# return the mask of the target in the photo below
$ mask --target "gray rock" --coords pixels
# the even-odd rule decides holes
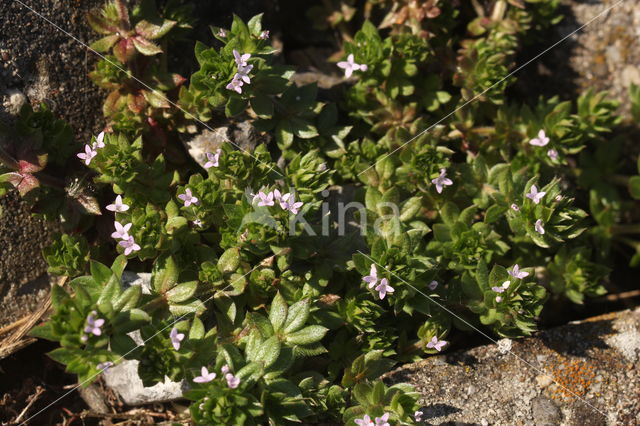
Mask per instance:
[[[537,426],[545,426],[556,425],[560,423],[562,416],[560,409],[549,399],[541,396],[534,398],[531,402],[532,412],[532,416],[536,425]]]
[[[138,405],[159,402],[163,402],[170,401],[182,398],[183,393],[188,389],[188,385],[186,381],[176,382],[169,380],[167,377],[163,383],[158,383],[151,387],[144,387],[142,381],[137,374],[139,362],[136,360],[125,360],[119,364],[106,370],[102,375],[107,386],[117,393],[127,405]],[[123,287],[129,287],[135,285],[141,286],[143,294],[150,294],[151,284],[151,273],[136,273],[125,271],[122,278]],[[128,334],[139,345],[143,345],[144,343],[138,331]]]
[[[410,382],[422,395],[420,402],[429,424],[479,423],[483,418],[488,424],[505,425],[601,425],[636,424],[640,414],[640,376],[637,364],[640,354],[640,308],[592,318],[541,332],[534,337],[512,341],[511,350],[502,354],[499,345],[493,344],[427,358],[419,362],[403,366],[382,376],[386,383]]]

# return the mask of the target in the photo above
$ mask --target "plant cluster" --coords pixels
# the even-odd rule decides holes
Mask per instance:
[[[378,378],[395,365],[445,350],[472,327],[488,329],[500,337],[530,335],[549,297],[583,303],[585,298],[604,294],[613,247],[631,246],[637,251],[630,264],[639,264],[640,244],[631,236],[638,231],[639,176],[640,164],[626,164],[623,140],[610,134],[620,123],[615,104],[602,93],[586,92],[573,102],[550,97],[525,105],[507,95],[516,53],[526,40],[557,21],[557,0],[454,2],[367,1],[361,15],[350,0],[323,2],[330,24],[341,31],[341,55],[335,70],[345,75],[346,85],[333,91],[340,102],[325,101],[314,84],[296,86],[290,79],[296,69],[282,64],[258,15],[246,22],[235,16],[229,28],[212,28],[214,47],[195,42],[198,68],[188,80],[166,71],[170,40],[190,28],[188,8],[174,0],[158,11],[149,0],[130,12],[121,0],[114,0],[87,19],[102,38],[92,46],[108,55],[90,76],[99,85],[111,91],[105,103],[106,130],[81,149],[70,141],[69,131],[43,105],[39,112],[25,111],[15,132],[34,136],[37,162],[28,162],[22,154],[3,148],[3,180],[22,190],[40,176],[46,156],[61,166],[74,159],[82,174],[75,187],[62,185],[64,203],[74,202],[86,208],[45,253],[51,272],[72,277],[67,289],[53,287],[54,316],[32,334],[61,343],[51,354],[86,384],[123,359],[139,359],[139,374],[146,386],[168,379],[187,381],[192,421],[198,424],[251,424],[341,421],[349,425],[413,424],[421,419],[417,393],[407,384],[389,386]],[[226,121],[245,122],[266,138],[254,148],[241,148],[232,140],[210,149],[203,165],[188,160],[181,141],[197,127]],[[353,214],[357,229],[327,220],[337,187],[350,188],[361,208]],[[120,285],[124,269],[153,272],[149,291]],[[633,89],[634,112],[640,111],[640,91]],[[59,205],[48,217],[69,217]],[[54,194],[45,190],[40,201],[54,203]]]

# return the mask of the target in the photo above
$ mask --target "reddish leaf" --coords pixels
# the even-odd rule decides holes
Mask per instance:
[[[89,46],[93,49],[98,52],[106,52],[120,39],[120,35],[109,35],[94,42]]]
[[[21,196],[23,196],[35,188],[39,187],[39,182],[37,178],[32,175],[28,173],[21,173],[12,172],[0,175],[0,182],[8,182],[18,189]]]
[[[108,22],[103,16],[99,16],[89,12],[86,16],[87,21],[94,31],[98,32],[100,34],[108,35],[113,34],[117,32],[117,27]]]
[[[40,160],[42,156],[41,156],[39,157],[38,158],[38,164],[34,164],[30,162],[23,160],[19,160],[18,163],[19,173],[34,173],[42,170],[46,164],[46,160],[45,159],[45,164],[42,164],[41,160]],[[44,157],[46,158],[46,154]]]
[[[119,61],[123,63],[126,63],[132,59],[136,52],[134,44],[131,38],[123,39],[118,41],[113,50],[114,54]]]
[[[123,0],[116,0],[114,1],[118,17],[120,20],[121,25],[127,32],[130,28],[130,23],[128,10],[126,5]]]
[[[127,105],[131,111],[137,114],[143,111],[147,104],[144,95],[140,94],[136,95],[130,94],[127,98]]]

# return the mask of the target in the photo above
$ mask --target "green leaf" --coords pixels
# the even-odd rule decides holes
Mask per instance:
[[[272,100],[268,96],[264,95],[257,95],[251,99],[251,106],[254,111],[259,117],[264,118],[270,118],[274,113],[274,105]]]
[[[224,274],[229,274],[234,272],[238,269],[240,262],[240,249],[235,247],[226,250],[222,255],[218,261],[217,266],[219,271]]]
[[[288,307],[286,302],[279,291],[274,298],[272,302],[269,314],[269,319],[272,325],[275,332],[278,332],[283,326],[286,320],[288,311]]]
[[[56,334],[53,330],[51,323],[48,322],[46,323],[35,327],[28,332],[29,336],[40,338],[52,341],[58,341],[59,339]]]
[[[168,20],[164,20],[161,25],[156,25],[149,22],[145,20],[141,20],[135,27],[136,32],[141,35],[145,38],[150,40],[157,39],[165,35],[176,25],[177,21]]]
[[[191,281],[189,282],[182,283],[174,287],[166,293],[166,297],[169,302],[173,303],[177,303],[182,302],[192,297],[195,293],[198,285],[198,281]]]
[[[304,328],[298,331],[292,333],[288,333],[285,339],[287,343],[301,345],[305,345],[315,343],[320,341],[326,334],[328,330],[327,328],[319,325],[312,325]]]
[[[178,280],[179,272],[178,268],[172,256],[168,255],[162,255],[157,258],[153,266],[152,277],[152,288],[158,293],[163,294],[175,286]]]
[[[277,126],[275,132],[277,144],[282,148],[287,148],[291,146],[293,142],[294,137],[293,132],[287,121],[281,121]]]
[[[93,42],[90,46],[92,49],[98,52],[108,52],[111,47],[120,39],[120,36],[116,34],[110,35]]]
[[[268,339],[257,349],[257,353],[255,357],[255,361],[261,361],[264,367],[266,368],[274,364],[278,357],[280,353],[281,345],[279,340],[277,336],[273,336]]]
[[[205,330],[204,325],[200,319],[195,317],[192,321],[192,323],[191,327],[189,331],[188,339],[191,340],[198,340],[204,338],[205,334]]]
[[[113,308],[115,312],[132,309],[132,308],[136,307],[141,296],[141,286],[135,285],[128,288],[117,297],[113,303]]]
[[[117,256],[113,263],[111,267],[111,269],[118,279],[121,279],[122,275],[123,272],[127,264],[127,259],[124,255],[121,255]]]
[[[284,332],[287,334],[294,332],[300,329],[306,322],[308,318],[310,311],[310,299],[305,299],[296,303],[289,307],[287,318],[284,325]]]
[[[90,271],[91,275],[95,281],[97,283],[101,285],[105,285],[111,278],[114,274],[112,270],[106,266],[98,262],[91,260],[90,263]]]
[[[629,179],[629,191],[632,197],[637,200],[640,200],[640,176],[634,176]]]

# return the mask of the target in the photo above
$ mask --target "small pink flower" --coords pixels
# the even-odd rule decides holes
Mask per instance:
[[[526,197],[532,200],[535,204],[539,204],[541,200],[547,192],[538,192],[537,186],[533,185],[532,185],[530,189],[530,193],[526,194]]]
[[[429,283],[428,288],[433,291],[434,290],[438,287],[439,283],[437,281],[433,280],[433,281]]]
[[[552,160],[554,160],[554,161],[558,159],[559,155],[556,149],[549,149],[547,152],[548,157]]]
[[[228,387],[232,389],[236,389],[239,386],[240,382],[240,378],[237,377],[230,373],[225,373],[225,378],[227,382]]]
[[[194,197],[190,188],[186,188],[184,194],[182,194],[178,195],[179,200],[180,198],[184,203],[184,207],[188,207],[192,204],[197,205],[199,202],[198,198]]]
[[[369,284],[368,285],[369,288],[373,288],[377,283],[378,279],[377,273],[377,269],[375,264],[371,264],[370,270],[370,274],[368,276],[364,276],[362,280]]]
[[[221,372],[224,374],[225,374],[229,373],[230,369],[230,367],[226,364],[221,368]]]
[[[426,344],[427,348],[434,349],[436,349],[439,353],[442,349],[448,342],[443,340],[438,340],[437,336],[433,336],[431,340]]]
[[[419,411],[415,411],[414,414],[415,421],[420,422],[422,421],[423,412],[418,410]]]
[[[511,209],[515,211],[519,211],[520,209],[518,205],[514,203],[510,205]]]
[[[246,54],[240,54],[235,48],[232,52],[237,66],[239,67],[243,67],[247,66],[247,61],[251,56],[252,55],[248,53]]]
[[[207,383],[211,381],[216,378],[216,373],[214,372],[209,373],[208,369],[207,368],[203,366],[201,369],[201,375],[194,378],[192,382],[199,383]]]
[[[275,199],[279,202],[280,206],[283,210],[287,210],[294,214],[298,214],[299,208],[305,203],[301,202],[295,202],[295,195],[291,193],[288,193],[281,195],[277,189],[274,192]]]
[[[374,422],[371,420],[370,416],[365,414],[362,419],[355,419],[354,422],[359,426],[375,426]]]
[[[115,221],[114,224],[116,231],[111,234],[111,237],[115,239],[119,239],[126,240],[129,238],[128,230],[132,227],[132,223],[129,223],[123,226],[117,221]]]
[[[337,63],[338,67],[345,70],[345,77],[347,78],[351,77],[352,73],[359,70],[363,71],[367,71],[368,68],[366,64],[359,64],[355,63],[353,54],[349,54],[346,61],[342,61]]]
[[[501,296],[497,296],[495,299],[496,302],[498,303],[502,302],[503,298]]]
[[[87,317],[86,322],[87,324],[84,329],[84,333],[90,333],[96,336],[100,336],[102,333],[101,327],[104,325],[105,321],[104,319],[96,319],[97,311],[92,311]]]
[[[215,153],[208,153],[207,151],[206,155],[208,160],[204,165],[204,168],[207,169],[213,167],[218,167],[219,165],[219,158],[222,151],[221,149],[217,149]]]
[[[493,292],[502,293],[510,286],[511,282],[512,281],[507,280],[506,282],[505,280],[501,286],[492,287]]]
[[[180,348],[182,340],[185,338],[185,334],[181,333],[179,333],[176,327],[173,327],[170,333],[170,338],[172,345],[177,352]]]
[[[380,417],[376,417],[375,420],[375,426],[390,426],[390,424],[388,421],[390,414],[388,413],[384,413],[384,415]]]
[[[432,180],[432,182],[436,187],[436,191],[440,194],[445,186],[449,186],[453,184],[452,180],[446,177],[446,168],[445,170],[444,168],[440,170],[440,175],[436,178]]]
[[[115,212],[123,212],[128,211],[130,207],[127,205],[123,203],[121,195],[117,195],[116,199],[114,203],[107,206],[106,207],[107,210]]]
[[[77,157],[83,160],[84,160],[85,165],[89,165],[91,161],[97,154],[97,152],[94,148],[87,144],[84,148],[86,152],[77,154]]]
[[[545,234],[545,229],[544,231],[543,223],[541,219],[538,219],[535,223],[534,227],[536,231],[537,232],[542,235]]]
[[[268,39],[269,37],[269,31],[267,30],[263,30],[265,31],[262,31],[258,38],[264,40]]]
[[[118,243],[121,246],[125,249],[124,252],[125,256],[127,256],[133,252],[138,251],[142,248],[139,245],[135,243],[133,236],[129,236],[129,238]]]
[[[97,369],[102,371],[106,371],[106,370],[114,365],[114,363],[110,361],[105,361],[107,362],[99,363],[96,367]]]
[[[515,264],[512,268],[512,269],[507,271],[511,276],[517,279],[522,279],[528,276],[529,276],[529,272],[523,271],[521,271],[518,264]]]
[[[394,288],[389,285],[388,286],[388,281],[386,278],[382,278],[380,282],[375,288],[375,290],[379,292],[379,297],[382,301],[384,299],[387,293],[392,293],[395,291]]]
[[[261,191],[255,196],[254,197],[254,202],[257,198],[259,200],[258,205],[259,206],[274,206],[275,202],[274,201],[274,194],[273,192],[265,193]]]
[[[538,137],[531,140],[529,142],[531,145],[541,147],[545,146],[549,143],[550,139],[546,136],[546,134],[544,130],[540,130],[538,134]]]
[[[97,148],[104,148],[105,146],[104,140],[105,134],[104,130],[97,135],[95,143],[92,146],[92,148],[96,149]]]
[[[226,31],[224,29],[220,28],[217,33],[218,36],[221,37],[226,37],[227,35]]]
[[[242,92],[243,81],[242,80],[237,78],[237,73],[232,80],[226,87],[226,89],[237,92],[239,94],[243,93]]]

